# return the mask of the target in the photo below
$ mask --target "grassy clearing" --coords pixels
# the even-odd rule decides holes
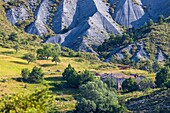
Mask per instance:
[[[36,90],[41,89],[48,87],[53,93],[56,98],[57,108],[58,110],[62,112],[69,111],[75,109],[76,102],[74,98],[77,94],[77,90],[76,89],[66,88],[62,88],[60,89],[56,88],[56,83],[59,84],[57,83],[66,82],[61,78],[62,73],[66,67],[70,64],[78,71],[88,70],[95,71],[101,73],[117,73],[132,74],[130,73],[144,75],[148,77],[154,78],[154,74],[148,74],[148,72],[139,70],[132,69],[128,70],[119,70],[116,66],[115,64],[104,63],[99,61],[94,62],[96,63],[91,63],[91,62],[82,58],[80,59],[83,59],[83,61],[79,61],[80,58],[76,58],[64,57],[60,57],[61,62],[57,65],[50,60],[52,59],[46,60],[37,60],[36,63],[31,63],[28,65],[26,60],[23,60],[22,58],[24,54],[29,53],[29,51],[21,50],[17,53],[16,54],[14,49],[1,48],[0,46],[0,97],[3,95],[16,93],[20,93],[29,94]],[[35,66],[43,67],[42,68],[45,73],[45,80],[43,83],[37,84],[31,84],[17,81],[17,78],[21,77],[20,73],[23,68],[29,68],[30,70]],[[119,96],[121,101],[127,100],[132,97],[135,97],[135,95],[141,96],[142,95],[141,91],[136,94],[129,94],[121,95]],[[56,72],[56,70],[60,70],[60,72]]]

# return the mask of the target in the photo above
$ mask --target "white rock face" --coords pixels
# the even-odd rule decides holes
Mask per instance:
[[[158,52],[156,56],[156,60],[160,62],[164,60],[165,60],[165,56],[164,55],[160,49],[158,49]]]
[[[11,24],[15,25],[16,24],[20,21],[22,22],[23,21],[29,18],[30,15],[27,10],[25,6],[26,5],[21,5],[23,6],[13,8],[7,11],[6,15],[8,20],[9,20]]]
[[[131,53],[131,60],[133,60],[137,62],[141,59],[149,60],[149,58],[148,54],[144,48],[144,45],[142,41],[140,42],[136,42],[133,44],[131,44],[127,46],[122,47],[114,48],[113,49],[110,53],[112,56],[116,56],[117,59],[120,60],[124,58],[124,51],[127,51],[130,55]],[[137,47],[137,51],[136,49],[135,53],[132,53],[132,51],[135,46]],[[112,59],[110,58],[108,59],[106,60],[108,61]]]
[[[31,10],[35,17],[35,21],[26,27],[25,31],[31,34],[36,34],[42,36],[45,34],[49,33],[49,29],[54,32],[57,36],[50,37],[46,42],[57,43],[61,43],[61,45],[69,47],[73,49],[78,50],[93,51],[92,45],[94,47],[102,43],[106,39],[108,38],[110,33],[118,34],[122,33],[120,27],[120,25],[128,27],[132,27],[137,28],[144,24],[150,18],[157,20],[159,15],[163,15],[166,17],[170,15],[170,0],[108,0],[108,3],[104,3],[103,0],[61,0],[58,6],[56,6],[57,11],[52,14],[51,10],[53,7],[54,2],[51,0],[26,0],[25,5],[26,3],[27,7],[23,5],[19,7],[15,7],[7,11],[7,17],[9,21],[13,24],[15,24],[19,21],[23,21],[28,18],[30,15],[27,9]],[[48,23],[50,19],[52,19],[52,23]],[[6,2],[9,0],[3,0]],[[112,8],[112,13],[111,11]]]
[[[135,0],[120,0],[120,2],[118,2],[116,7],[115,10],[115,11],[112,16],[117,23],[120,23],[118,24],[128,27],[139,26],[141,26],[137,24],[137,25],[133,23],[136,21],[140,19],[145,14],[144,10],[141,5],[142,5],[141,2],[136,0],[136,3],[132,2]],[[112,0],[111,3],[114,3]]]
[[[36,10],[35,13],[35,18],[36,18],[34,22],[26,28],[26,32],[30,33],[31,34],[36,34],[42,36],[44,35],[42,34],[48,33],[48,31],[46,27],[48,19],[50,15],[50,5],[52,4],[51,0],[43,0]]]
[[[52,24],[52,29],[55,33],[59,33],[64,29],[69,28],[70,30],[70,27],[69,27],[72,23],[72,22],[74,19],[75,11],[76,13],[77,0],[63,0],[60,4],[58,8],[56,13],[55,14]]]
[[[52,37],[46,41],[49,42],[58,42],[60,39],[60,43],[64,46],[65,46],[78,50],[92,51],[94,50],[90,47],[93,45],[97,46],[97,45],[101,44],[104,40],[104,39],[108,38],[109,33],[112,33],[117,34],[121,33],[120,29],[114,22],[112,18],[108,12],[109,8],[102,1],[96,0],[85,0],[87,1],[81,0],[65,0],[60,4],[59,9],[61,9],[57,11],[55,17],[53,21],[53,25],[52,29],[57,33],[62,33],[62,30],[66,28],[69,30],[69,33],[59,34],[60,35],[56,37]]]

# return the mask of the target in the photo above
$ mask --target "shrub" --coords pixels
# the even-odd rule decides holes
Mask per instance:
[[[35,67],[31,70],[33,71],[29,74],[29,78],[30,82],[32,82],[37,83],[42,81],[44,76],[44,74],[41,68]]]
[[[27,68],[23,69],[22,69],[21,73],[23,80],[28,80],[30,72]]]
[[[28,53],[30,54],[25,54],[23,58],[23,59],[27,60],[28,64],[31,62],[35,62],[36,60],[36,58],[34,54]]]
[[[78,100],[78,103],[76,107],[76,113],[117,113],[119,112],[121,107],[120,106],[118,102],[118,99],[116,93],[114,91],[110,91],[107,86],[106,84],[105,84],[101,81],[94,81],[92,82],[88,82],[87,84],[83,84],[80,88],[80,96]]]
[[[135,79],[131,78],[126,79],[124,82],[123,80],[122,86],[123,90],[129,92],[136,91],[140,88],[139,87]]]
[[[26,68],[27,69],[22,69],[21,73],[22,77],[23,80],[29,82],[35,83],[39,83],[39,82],[43,81],[44,74],[41,68],[35,67],[34,67],[31,72],[30,74],[30,71]]]
[[[166,86],[165,83],[169,83],[168,82],[170,79],[170,68],[166,67],[162,68],[161,69],[156,75],[156,79],[155,77],[156,81],[157,82],[155,82],[157,86],[158,87],[162,87]]]
[[[26,112],[31,113],[43,113],[52,112],[50,111],[54,110],[55,104],[54,98],[47,89],[43,89],[45,90],[38,91],[30,95],[26,95],[26,96],[22,94],[7,95],[7,96],[1,98],[0,101],[1,105],[0,103],[0,112],[5,113],[28,113]]]

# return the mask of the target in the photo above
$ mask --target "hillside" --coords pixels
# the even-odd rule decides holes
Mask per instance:
[[[128,109],[133,111],[136,112],[142,111],[145,112],[169,112],[170,104],[170,90],[159,90],[152,92],[152,93],[145,96],[142,96],[138,98],[132,98],[131,100],[127,101],[126,106],[127,104]]]
[[[104,63],[100,61],[96,60],[89,59],[81,57],[65,57],[61,56],[60,58],[61,62],[57,65],[51,61],[51,57],[49,60],[38,60],[34,63],[32,63],[28,64],[28,62],[22,58],[24,54],[31,52],[29,51],[24,50],[20,49],[17,54],[14,49],[12,49],[4,48],[0,47],[0,98],[5,95],[22,93],[25,95],[32,94],[34,91],[39,90],[46,88],[49,88],[52,92],[56,99],[57,107],[58,110],[62,112],[70,111],[75,109],[75,106],[76,102],[74,97],[78,94],[78,90],[77,89],[69,88],[59,88],[58,89],[57,84],[65,83],[65,81],[62,77],[62,74],[65,68],[70,64],[75,67],[76,71],[81,71],[88,70],[97,72],[102,74],[103,73],[120,73],[129,74],[133,73],[141,75],[145,75],[148,78],[152,78],[156,77],[154,73],[150,74],[146,71],[139,70],[135,69],[125,70],[121,70],[117,68],[116,64]],[[34,66],[41,67],[43,70],[45,74],[44,81],[41,83],[34,83],[34,84],[21,81],[21,70],[24,68],[28,68],[30,71]],[[58,69],[61,72],[57,72]]]
[[[109,61],[119,59],[117,60],[129,59],[132,61],[137,61],[135,62],[144,61],[150,60],[152,62],[156,61],[160,62],[164,62],[165,60],[170,58],[170,41],[169,36],[170,30],[169,32],[170,26],[169,19],[167,19],[166,22],[159,24],[161,23],[154,23],[153,25],[149,26],[145,26],[140,28],[136,30],[131,30],[130,33],[128,29],[127,32],[122,35],[117,36],[111,35],[110,39],[106,40],[105,41],[102,45],[98,47],[98,52]]]
[[[56,43],[61,43],[61,45],[71,48],[75,50],[82,50],[90,52],[94,52],[94,48],[99,45],[113,33],[116,34],[121,34],[124,30],[123,26],[127,27],[127,28],[131,27],[138,28],[141,26],[151,18],[156,22],[160,14],[165,16],[163,17],[168,17],[170,14],[168,5],[169,6],[170,2],[165,1],[153,0],[109,0],[105,1],[101,0],[90,0],[86,1],[80,0],[57,0],[59,1],[53,0],[54,1],[48,0],[37,0],[33,2],[32,0],[23,0],[15,2],[12,0],[4,0],[8,3],[5,4],[6,14],[7,18],[11,24],[18,26],[22,29],[26,31],[27,33],[34,34],[47,37],[47,42]]]
[[[111,113],[144,112],[169,112],[170,108],[170,89],[170,26],[170,1],[164,0],[0,0],[0,112],[7,113],[19,113],[25,112],[34,113],[38,112],[53,113],[60,112],[64,113],[68,112],[75,113]]]

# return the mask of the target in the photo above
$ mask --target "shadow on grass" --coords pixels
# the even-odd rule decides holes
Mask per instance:
[[[64,95],[62,94],[67,95],[76,95],[78,91],[78,89],[71,88],[67,85],[65,80],[61,77],[55,76],[57,77],[49,77],[44,79],[48,82],[49,87],[50,86],[49,90],[50,90],[54,93],[56,93],[60,95]]]
[[[18,64],[28,65],[28,63],[17,61],[10,61],[10,62]]]
[[[4,55],[10,54],[14,54],[14,52],[12,51],[3,51],[5,52],[1,52],[1,54],[6,54]]]
[[[16,78],[11,78],[14,80],[18,82],[24,82],[22,78],[20,77]]]
[[[57,66],[55,65],[57,64],[43,64],[39,66],[46,67]]]

